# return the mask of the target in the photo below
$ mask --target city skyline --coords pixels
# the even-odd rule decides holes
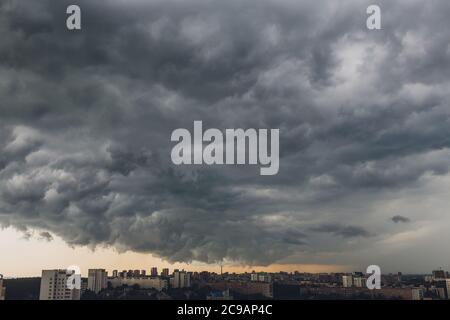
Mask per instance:
[[[156,267],[151,267],[151,275],[145,270],[113,270],[111,274],[105,268],[89,268],[87,277],[80,276],[78,267],[72,266],[68,269],[43,269],[39,278],[0,278],[0,300],[26,299],[31,300],[127,300],[131,299],[148,300],[204,300],[265,299],[328,299],[387,300],[450,300],[450,272],[443,270],[435,270],[425,275],[410,275],[399,272],[392,274],[381,274],[378,266],[371,266],[366,273],[358,271],[347,273],[264,272],[236,273],[194,272],[176,269],[171,271],[164,269],[159,274]]]

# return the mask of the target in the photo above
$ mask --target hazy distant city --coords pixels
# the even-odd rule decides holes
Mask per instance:
[[[110,272],[104,269],[88,269],[88,278],[81,278],[80,289],[70,289],[66,286],[69,275],[66,270],[42,270],[41,278],[18,278],[0,279],[0,300],[196,300],[236,300],[259,299],[263,300],[280,299],[321,300],[444,300],[450,299],[450,273],[443,270],[435,270],[426,275],[386,274],[381,276],[381,290],[369,290],[366,286],[367,275],[362,272],[344,273],[323,273],[285,272],[269,273],[263,272],[239,273],[191,272],[183,270],[163,268],[152,267],[148,270],[114,270]]]

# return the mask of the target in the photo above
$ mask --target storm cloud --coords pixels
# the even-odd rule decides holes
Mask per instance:
[[[321,225],[323,226],[316,227],[312,229],[312,231],[328,233],[331,233],[335,235],[341,236],[345,238],[360,237],[367,237],[371,235],[367,232],[367,231],[360,227],[354,226],[350,226],[330,225]]]
[[[283,261],[336,263],[339,258],[320,259],[329,251],[345,254],[394,239],[396,233],[409,231],[395,229],[389,221],[393,210],[402,214],[397,203],[385,208],[381,204],[411,195],[430,179],[448,176],[450,165],[450,3],[446,1],[379,1],[382,11],[382,30],[370,31],[365,28],[367,1],[196,1],[34,1],[10,0],[0,4],[0,224],[20,228],[34,228],[63,238],[70,245],[106,246],[154,254],[170,261],[233,261],[248,264],[267,264]],[[202,120],[205,128],[280,128],[280,172],[274,177],[261,177],[256,166],[174,166],[170,160],[170,134],[175,128],[192,128],[194,120]],[[67,5],[78,4],[82,11],[82,31],[68,31],[65,26]],[[443,219],[438,211],[426,221]],[[364,264],[366,257],[361,255],[354,261]]]
[[[407,223],[411,221],[409,218],[403,216],[397,215],[391,218],[391,220],[395,223]]]

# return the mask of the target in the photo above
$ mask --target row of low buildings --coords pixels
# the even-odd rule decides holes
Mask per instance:
[[[199,273],[176,270],[169,276],[169,270],[165,269],[159,274],[157,268],[152,268],[148,276],[143,270],[113,271],[110,277],[105,269],[89,269],[87,278],[82,279],[80,289],[70,290],[67,285],[70,276],[66,270],[44,270],[42,274],[40,292],[40,300],[79,300],[83,292],[88,290],[97,294],[105,289],[120,288],[124,285],[130,287],[136,285],[143,289],[154,289],[161,292],[157,294],[167,294],[166,289],[191,288],[191,281],[195,283],[197,287],[206,288],[213,291],[206,298],[211,299],[232,299],[231,293],[237,296],[243,296],[260,295],[267,298],[274,298],[273,285],[288,284],[296,287],[293,294],[297,296],[306,296],[355,297],[368,295],[374,298],[381,296],[389,298],[395,298],[419,300],[434,299],[450,299],[450,280],[447,273],[440,271],[434,271],[432,275],[423,277],[417,281],[407,276],[402,280],[402,273],[385,275],[382,279],[383,285],[381,290],[370,291],[366,287],[366,275],[358,271],[351,274],[318,275],[280,273],[276,274],[254,272],[242,274],[219,274],[204,272]],[[0,300],[4,293],[3,282],[0,278]],[[180,294],[186,291],[169,290],[169,293]]]
[[[146,289],[154,289],[160,291],[170,288],[189,288],[191,285],[191,274],[183,270],[175,270],[170,278],[168,269],[164,269],[161,276],[146,276],[145,272],[125,271],[120,273],[115,270],[112,277],[108,277],[108,272],[104,269],[89,269],[87,281],[81,281],[80,289],[70,289],[68,285],[71,274],[64,270],[43,270],[42,273],[40,288],[40,300],[80,300],[82,291],[89,290],[97,294],[108,287],[115,288],[125,285],[130,286],[137,285],[141,288]],[[157,273],[157,270],[152,268],[152,273]]]
[[[122,270],[124,271],[113,270],[112,274],[112,278],[135,278],[146,277],[148,276],[146,272],[146,270]],[[168,278],[170,276],[169,273],[169,269],[167,268],[163,268],[161,274],[158,274],[158,270],[157,267],[152,267],[150,271],[150,272],[149,276],[153,277],[157,277],[159,276]]]
[[[412,289],[412,300],[421,300],[444,299],[450,299],[450,278],[441,278],[432,281],[429,285],[423,285],[416,287]]]
[[[421,285],[412,289],[412,300],[429,300],[434,298],[441,299],[450,299],[450,273],[441,269],[439,270],[434,270],[431,275],[425,276],[426,285]]]
[[[160,291],[170,288],[187,288],[191,287],[191,274],[183,270],[182,271],[176,270],[174,271],[172,276],[170,278],[168,269],[164,269],[160,276],[154,275],[149,277],[142,273],[142,271],[139,275],[133,276],[125,276],[125,273],[119,274],[115,274],[113,271],[113,277],[108,279],[108,283],[114,288],[126,285],[130,286],[137,285],[142,288],[147,289],[151,288]]]
[[[137,285],[143,289],[154,289],[161,291],[170,288],[174,289],[191,288],[191,273],[183,270],[176,270],[169,276],[168,269],[164,269],[160,276],[146,276],[144,272],[127,271],[119,272],[113,271],[112,277],[108,277],[108,272],[104,269],[89,269],[87,281],[83,279],[80,289],[69,289],[67,284],[71,275],[65,270],[43,270],[42,273],[40,291],[40,300],[79,300],[83,291],[88,290],[97,294],[101,291],[107,288],[117,288],[124,285],[131,286]],[[273,297],[272,283],[270,276],[264,273],[253,273],[251,276],[251,281],[227,281],[208,283],[215,291],[228,292],[228,294],[222,294],[221,299],[230,299],[229,290],[246,295],[256,294],[260,294],[268,298]],[[212,295],[209,299],[218,299],[218,295]]]
[[[353,287],[362,288],[366,286],[366,280],[364,274],[360,272],[354,272],[353,274],[349,275],[343,275],[342,278],[342,286],[345,288],[349,288]]]
[[[450,277],[449,273],[442,270],[434,270],[431,275],[425,276],[425,280],[428,284],[427,285],[413,286],[405,286],[397,289],[402,289],[407,290],[407,295],[402,294],[403,298],[410,296],[408,299],[416,300],[439,299],[450,299]],[[363,273],[355,272],[355,273],[342,276],[342,288],[366,288],[366,279]],[[398,273],[397,280],[401,283],[401,273]],[[388,289],[386,286],[384,290]]]
[[[218,281],[216,282],[207,283],[207,286],[211,288],[215,291],[224,292],[230,292],[230,291],[246,296],[257,295],[262,296],[266,298],[273,298],[273,282],[251,281]]]
[[[272,279],[270,275],[266,273],[260,273],[252,272],[250,276],[250,280],[254,282],[271,282]]]

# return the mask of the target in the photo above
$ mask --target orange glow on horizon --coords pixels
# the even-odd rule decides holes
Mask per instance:
[[[86,247],[71,248],[61,239],[56,237],[50,242],[40,239],[36,236],[26,239],[22,233],[11,228],[0,229],[0,246],[1,258],[0,273],[7,277],[35,277],[40,275],[42,269],[64,269],[72,265],[79,266],[83,275],[87,275],[87,270],[91,268],[104,268],[111,274],[113,270],[145,270],[149,273],[151,267],[156,266],[159,272],[164,268],[169,268],[171,273],[174,269],[183,269],[194,272],[206,271],[220,273],[220,264],[208,264],[196,262],[192,263],[170,263],[162,259],[149,254],[130,252],[119,253],[114,248],[98,248],[94,251]],[[274,264],[267,266],[250,266],[223,264],[223,272],[234,273],[241,273],[254,271],[263,272],[277,272],[281,271],[290,272],[325,273],[347,271],[352,269],[348,266],[312,264]]]

